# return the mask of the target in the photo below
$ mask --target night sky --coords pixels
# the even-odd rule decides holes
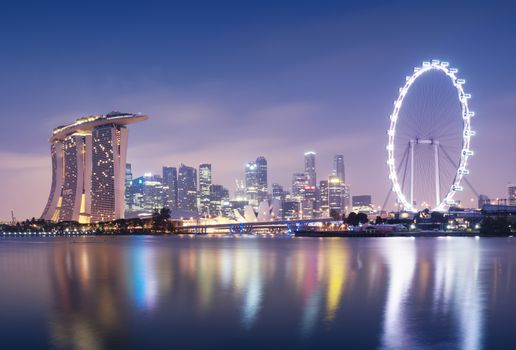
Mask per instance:
[[[506,184],[516,181],[516,6],[507,1],[182,1],[89,1],[37,2],[4,0],[0,6],[0,111],[2,123],[0,142],[0,219],[8,218],[13,208],[18,219],[41,215],[50,188],[51,166],[48,139],[52,128],[86,115],[107,113],[113,110],[149,114],[150,121],[130,127],[129,160],[136,176],[146,172],[159,172],[162,165],[212,163],[215,181],[234,191],[234,180],[243,178],[244,164],[262,154],[269,161],[269,183],[278,182],[289,188],[292,173],[303,169],[303,153],[309,149],[317,152],[317,170],[319,179],[329,176],[333,154],[345,154],[347,178],[353,194],[372,194],[374,202],[381,205],[390,186],[387,176],[385,143],[388,118],[399,88],[416,65],[433,58],[449,61],[467,81],[466,88],[472,95],[471,108],[477,113],[472,126],[478,132],[471,143],[476,154],[471,160],[470,180],[477,190],[492,197],[507,197]]]

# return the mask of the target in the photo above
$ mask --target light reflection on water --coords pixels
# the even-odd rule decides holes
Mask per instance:
[[[187,348],[203,348],[215,346],[261,348],[272,341],[278,346],[303,348],[349,346],[353,348],[414,349],[426,348],[463,349],[516,346],[516,337],[514,332],[516,285],[513,278],[516,262],[516,241],[504,238],[475,240],[470,238],[433,239],[390,238],[366,239],[297,239],[202,237],[197,238],[149,237],[0,239],[0,348],[22,347],[103,349],[108,348],[164,348],[188,344]],[[15,331],[21,326],[30,336],[20,338]]]

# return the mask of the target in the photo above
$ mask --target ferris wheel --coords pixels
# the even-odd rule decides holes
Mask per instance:
[[[476,134],[471,128],[471,119],[475,113],[469,110],[468,102],[471,96],[464,91],[465,80],[458,77],[456,68],[449,68],[449,63],[433,60],[415,68],[411,76],[407,76],[405,85],[399,89],[399,95],[394,104],[394,109],[390,117],[390,125],[387,145],[389,176],[392,183],[392,191],[396,193],[398,205],[408,211],[415,212],[427,208],[433,211],[443,211],[448,207],[455,204],[454,195],[463,189],[461,182],[464,176],[469,174],[468,159],[474,154],[470,147],[470,139]]]

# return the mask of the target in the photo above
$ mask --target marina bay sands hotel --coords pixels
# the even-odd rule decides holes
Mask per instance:
[[[125,174],[128,139],[127,125],[147,120],[148,116],[114,112],[105,115],[93,116],[81,118],[71,124],[55,128],[50,139],[52,162],[52,179],[50,195],[41,219],[52,221],[77,221],[81,223],[89,223],[109,221],[123,218],[125,209]]]

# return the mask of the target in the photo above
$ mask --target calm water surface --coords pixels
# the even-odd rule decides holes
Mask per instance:
[[[244,349],[301,348],[340,349],[516,349],[516,238],[390,238],[352,239],[189,237],[84,237],[73,238],[0,239],[0,349],[157,349],[161,348]]]

